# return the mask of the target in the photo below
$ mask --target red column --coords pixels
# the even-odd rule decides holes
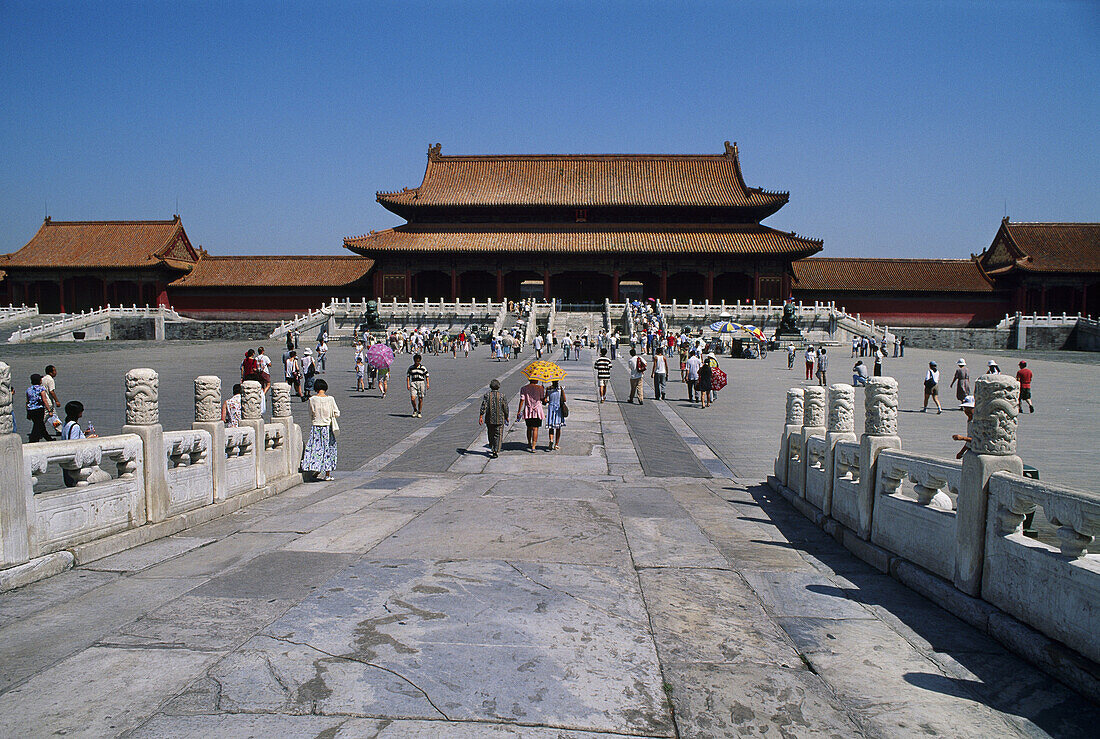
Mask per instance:
[[[544,291],[543,289],[544,296],[543,294],[544,299],[549,300],[550,296],[550,273],[548,269],[544,269],[543,273]]]
[[[760,288],[761,280],[760,275],[758,271],[754,270],[753,277],[753,301],[760,301]]]
[[[1087,291],[1088,287],[1087,283],[1083,283],[1081,287],[1081,294],[1080,307],[1079,311],[1081,315],[1086,316],[1088,315],[1087,302]]]
[[[384,296],[382,295],[383,289],[383,279],[381,271],[376,270],[373,276],[373,296],[376,300],[380,300]]]
[[[668,298],[667,284],[668,280],[668,272],[667,268],[663,268],[661,272],[659,284],[659,298],[662,303],[666,302]]]
[[[168,307],[169,305],[166,287],[165,283],[158,281],[156,284],[156,303],[158,307]]]
[[[620,270],[616,268],[612,273],[613,282],[612,289],[612,302],[620,302],[620,287],[619,285],[621,277]]]
[[[1038,313],[1041,315],[1046,313],[1046,286],[1045,284],[1040,287],[1040,304]]]
[[[457,300],[459,297],[459,293],[458,278],[456,268],[451,268],[451,300]]]
[[[59,281],[59,290],[60,312],[65,314],[66,310],[65,280],[62,277]]]
[[[714,273],[714,269],[708,269],[705,277],[704,290],[704,298],[708,301],[713,301],[714,295],[713,296]]]
[[[409,301],[412,297],[412,275],[411,271],[407,266],[405,273],[406,278],[405,287],[405,298]]]
[[[106,279],[102,283],[102,298],[101,307],[105,307],[109,304],[107,284]]]
[[[503,277],[503,269],[498,267],[496,274],[496,299],[499,303],[504,300]]]

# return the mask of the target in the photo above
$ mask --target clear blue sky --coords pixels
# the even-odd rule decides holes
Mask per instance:
[[[792,193],[790,203],[766,224],[825,239],[824,255],[963,257],[987,247],[1006,208],[1013,220],[1100,221],[1100,2],[690,3],[511,2],[214,3],[184,2],[0,2],[0,253],[19,249],[39,227],[45,208],[57,220],[169,218],[178,206],[191,240],[217,254],[342,252],[342,237],[400,223],[373,200],[375,192],[420,184],[429,143],[442,141],[444,153],[720,153],[725,139],[738,141],[748,184]]]

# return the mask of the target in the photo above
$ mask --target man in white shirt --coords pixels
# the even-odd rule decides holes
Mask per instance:
[[[272,362],[269,356],[266,355],[263,347],[259,347],[256,359],[261,377],[262,387],[262,392],[266,393],[271,384],[270,370]]]
[[[688,393],[690,402],[695,402],[695,391],[699,376],[699,370],[702,365],[702,361],[699,357],[697,352],[693,350],[686,362],[687,382]]]
[[[630,351],[630,356],[628,363],[630,370],[630,393],[628,399],[628,403],[632,403],[636,395],[639,404],[643,404],[644,387],[642,383],[646,366],[644,359],[638,355],[636,350],[633,347]]]
[[[532,346],[536,354],[536,359],[541,359],[542,353],[542,337],[536,334],[532,342]]]
[[[652,375],[654,387],[654,400],[660,400],[665,399],[666,395],[665,390],[668,372],[667,358],[658,346],[656,352],[653,356],[653,364]]]

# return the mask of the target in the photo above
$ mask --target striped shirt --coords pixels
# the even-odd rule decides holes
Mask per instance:
[[[607,357],[601,357],[595,361],[594,366],[599,380],[609,380],[610,378],[612,363]]]
[[[422,365],[414,365],[409,366],[407,373],[408,379],[413,382],[425,381],[429,375],[428,369]]]

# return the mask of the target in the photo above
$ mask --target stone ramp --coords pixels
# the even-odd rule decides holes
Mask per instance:
[[[422,428],[414,443],[327,484],[304,485],[225,517],[6,595],[0,602],[0,735],[27,736],[63,732],[77,736],[491,736],[576,737],[613,736],[1086,736],[1100,717],[1099,710],[949,614],[856,559],[761,485],[731,478],[646,475],[635,425],[655,423],[613,403],[594,403],[594,387],[579,369],[568,385],[571,409],[560,452],[523,452],[524,427],[511,428],[500,460],[484,457],[484,433],[469,425],[463,455],[452,449],[441,462],[431,437],[456,434],[462,409]],[[394,463],[418,454],[434,469],[448,460],[447,472],[421,473]],[[657,439],[691,448],[662,414]]]

